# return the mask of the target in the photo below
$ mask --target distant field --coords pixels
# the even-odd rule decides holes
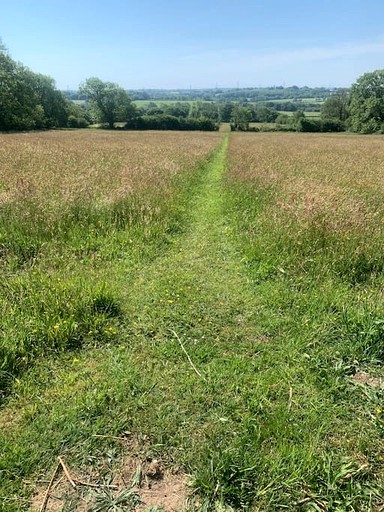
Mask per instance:
[[[133,103],[139,107],[146,107],[151,103],[155,103],[158,105],[163,104],[168,105],[172,105],[180,101],[182,103],[187,103],[190,105],[197,103],[197,101],[185,100],[135,100]],[[208,101],[205,103],[211,103],[212,102]],[[203,102],[204,104],[205,102],[204,100]]]
[[[318,118],[321,116],[321,112],[305,112],[304,110],[305,117],[310,118]],[[288,111],[278,111],[280,115],[281,114],[291,116],[295,113],[294,112]]]
[[[310,97],[306,98],[291,98],[279,99],[269,100],[275,103],[281,103],[294,102],[313,103],[318,103],[320,106],[324,101],[324,100],[320,98]]]
[[[269,133],[230,133],[228,124],[219,132],[134,132],[87,130],[0,135],[0,426],[0,511],[5,512],[98,510],[216,512],[279,512],[283,510],[367,512],[379,511],[384,499],[384,377],[383,362],[384,310],[384,137],[337,134]],[[60,465],[52,489],[47,489],[60,455],[66,466],[67,476]]]

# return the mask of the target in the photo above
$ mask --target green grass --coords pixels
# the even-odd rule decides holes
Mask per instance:
[[[7,346],[18,347],[21,333],[33,333],[40,342],[26,336],[12,379],[12,365],[8,371],[7,392],[0,415],[3,427],[0,439],[0,493],[3,511],[25,510],[29,491],[22,481],[49,476],[58,455],[64,455],[73,467],[105,478],[115,474],[124,451],[111,439],[93,437],[97,434],[120,436],[129,431],[147,455],[159,457],[170,466],[178,466],[192,475],[197,498],[190,506],[190,510],[296,510],[371,511],[382,498],[382,439],[384,423],[380,412],[383,391],[356,384],[351,378],[356,366],[380,374],[382,314],[376,295],[353,287],[349,279],[334,275],[332,255],[323,260],[316,233],[300,233],[307,252],[303,255],[283,223],[275,223],[270,212],[275,190],[228,177],[228,145],[231,135],[224,133],[220,147],[175,189],[176,203],[170,204],[167,219],[156,229],[156,218],[147,223],[155,228],[144,238],[137,221],[137,232],[124,226],[100,238],[94,233],[91,252],[79,251],[80,238],[69,238],[68,252],[51,253],[29,269],[31,275],[14,275],[4,291],[19,300],[12,311],[5,310],[7,332],[15,331]],[[95,255],[108,250],[108,257],[95,264]],[[165,238],[160,226],[176,226]],[[342,254],[350,247],[347,242],[336,249]]]

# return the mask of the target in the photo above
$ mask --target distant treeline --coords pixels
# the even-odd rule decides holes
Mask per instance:
[[[128,92],[117,84],[103,81],[96,77],[89,78],[75,91],[63,92],[56,89],[54,80],[47,76],[35,73],[12,59],[0,41],[0,131],[63,128],[84,128],[96,123],[102,127],[138,130],[216,130],[221,123],[231,123],[232,130],[257,131],[261,129],[250,123],[265,123],[274,125],[263,129],[302,131],[340,131],[347,130],[363,133],[384,133],[384,70],[367,73],[358,79],[350,90],[301,87],[274,87],[270,88],[179,90],[171,91],[157,90]],[[321,119],[308,119],[304,112],[319,112]],[[146,100],[143,105],[137,106],[132,100]],[[162,101],[152,101],[158,98]]]
[[[178,117],[166,114],[161,114],[157,115],[147,115],[139,116],[130,120],[125,124],[124,128],[132,130],[190,130],[213,131],[218,129],[220,127],[212,119],[202,118],[193,119],[195,118]]]
[[[218,123],[224,122],[228,123],[232,121],[236,108],[239,104],[235,102],[228,101],[224,102],[209,102],[198,101],[194,102],[190,102],[160,103],[150,102],[145,105],[137,108],[137,114],[141,116],[162,116],[167,115],[187,119],[206,119]],[[250,122],[274,122],[279,114],[277,110],[266,106],[262,104],[247,104],[247,108],[250,114]]]
[[[311,98],[323,100],[332,94],[337,89],[320,87],[314,88],[293,86],[289,87],[278,86],[274,87],[242,88],[222,88],[200,89],[180,89],[170,90],[164,89],[126,90],[133,101],[141,100],[152,101],[170,101],[174,102],[183,101],[248,101],[252,102],[282,100],[298,100]],[[80,91],[66,91],[65,93],[68,98],[74,100],[83,100],[87,97]]]
[[[291,115],[280,112],[274,121],[275,125],[271,127],[261,127],[249,126],[253,118],[253,110],[245,103],[236,107],[231,122],[231,129],[236,130],[247,131],[272,130],[284,130],[308,132],[328,132],[349,131],[368,134],[373,133],[379,133],[384,134],[384,70],[377,70],[370,73],[365,73],[352,85],[351,89],[338,89],[321,104],[320,119],[308,119],[302,110],[291,111]]]

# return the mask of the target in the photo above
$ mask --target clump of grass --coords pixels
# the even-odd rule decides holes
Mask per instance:
[[[113,292],[102,285],[84,281],[75,276],[71,279],[56,279],[37,272],[25,278],[16,278],[2,284],[1,296],[3,315],[0,321],[0,328],[3,334],[0,344],[1,363],[0,378],[0,390],[3,395],[14,378],[34,364],[36,358],[43,356],[57,355],[65,351],[78,349],[82,347],[113,343],[119,333],[119,320],[122,315],[120,301]]]

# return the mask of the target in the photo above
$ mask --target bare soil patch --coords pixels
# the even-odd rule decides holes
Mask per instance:
[[[380,388],[384,388],[384,380],[373,376],[368,373],[363,371],[359,371],[354,375],[352,377],[353,381],[359,384],[363,384],[367,385],[371,387]]]
[[[180,512],[185,510],[188,497],[189,476],[175,468],[168,468],[160,459],[145,459],[135,456],[126,456],[114,474],[109,477],[107,482],[105,476],[102,482],[91,471],[70,470],[70,475],[76,484],[75,489],[62,470],[57,473],[56,479],[49,491],[49,496],[44,508],[42,510],[48,486],[49,477],[45,480],[34,483],[34,492],[30,508],[31,512],[57,512],[63,510],[75,510],[81,512],[92,512],[100,499],[111,503],[127,490],[131,491],[132,501],[128,500],[125,506],[127,511],[136,512],[143,512],[154,508],[163,512]]]

